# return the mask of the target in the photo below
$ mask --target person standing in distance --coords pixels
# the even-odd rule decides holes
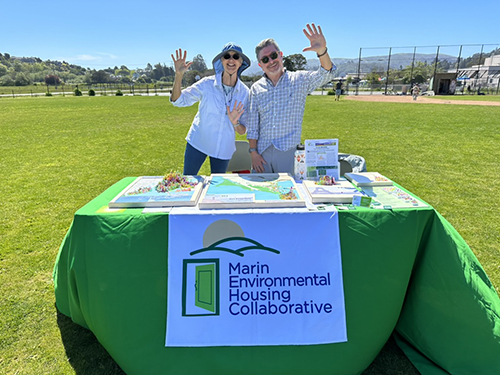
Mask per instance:
[[[339,80],[336,85],[335,96],[335,101],[339,101],[342,93],[342,82],[343,81]]]
[[[176,51],[176,56],[171,55],[175,68],[175,78],[170,101],[175,106],[181,107],[190,106],[200,101],[198,110],[186,138],[187,143],[185,151],[183,175],[197,175],[207,156],[210,160],[211,173],[225,173],[230,160],[235,150],[235,131],[240,134],[245,134],[246,130],[243,114],[247,106],[249,89],[240,80],[241,73],[250,66],[251,62],[247,56],[243,54],[241,47],[233,43],[227,43],[212,62],[214,67],[215,75],[203,78],[181,91],[182,78],[192,63],[186,61],[187,52],[180,49]]]
[[[411,90],[412,94],[413,100],[416,101],[420,92],[420,86],[419,88],[418,84],[414,84],[414,85]]]
[[[252,85],[250,92],[250,104],[247,121],[247,138],[249,142],[252,162],[252,171],[259,173],[289,173],[293,176],[294,154],[297,146],[301,141],[302,123],[307,95],[332,79],[332,73],[336,69],[329,56],[325,38],[320,27],[314,24],[308,24],[303,31],[310,42],[310,46],[303,49],[303,52],[310,51],[316,52],[321,65],[317,71],[302,71],[290,72],[285,69],[283,63],[283,54],[275,40],[270,38],[262,41],[257,45],[255,50],[257,59],[264,72],[263,77]]]

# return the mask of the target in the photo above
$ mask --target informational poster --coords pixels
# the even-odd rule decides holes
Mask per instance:
[[[306,140],[305,142],[307,177],[308,180],[318,180],[320,177],[325,175],[334,177],[336,181],[340,179],[340,170],[338,158],[338,139],[319,139],[315,140]]]
[[[347,341],[347,336],[338,219],[338,212],[333,212],[210,214],[177,214],[172,211],[169,217],[167,324],[165,345],[176,347],[288,345],[310,345],[343,342]],[[315,233],[306,238],[303,233]]]

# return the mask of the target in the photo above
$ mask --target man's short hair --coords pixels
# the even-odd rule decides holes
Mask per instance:
[[[276,48],[279,53],[280,49],[278,45],[275,40],[271,38],[268,38],[263,40],[256,46],[255,51],[258,62],[259,60],[259,54],[261,50],[270,45],[272,45]]]

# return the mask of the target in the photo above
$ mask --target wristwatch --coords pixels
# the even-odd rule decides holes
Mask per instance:
[[[256,149],[258,148],[249,148],[248,152],[251,153],[258,150]]]

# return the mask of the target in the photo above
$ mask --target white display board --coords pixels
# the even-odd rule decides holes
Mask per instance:
[[[188,183],[183,187],[173,185],[172,189],[165,189],[162,183],[165,177],[159,176],[141,176],[136,179],[113,199],[109,204],[109,208],[130,208],[153,207],[193,206],[195,206],[202,191],[205,178],[201,176],[182,176],[183,180]]]
[[[361,196],[362,194],[359,190],[348,181],[345,180],[335,181],[335,185],[318,185],[318,181],[303,181],[304,190],[305,190],[313,203],[351,203],[354,196],[357,195]]]
[[[391,186],[394,184],[391,180],[377,172],[361,172],[357,173],[345,173],[345,177],[357,186]]]

